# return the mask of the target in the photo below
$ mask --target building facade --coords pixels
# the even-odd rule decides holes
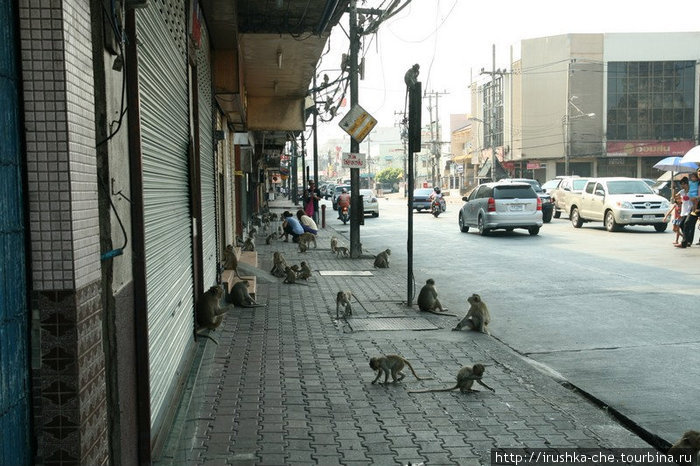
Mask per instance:
[[[571,34],[523,40],[521,44],[521,58],[512,64],[511,71],[503,77],[504,124],[495,128],[496,132],[502,131],[503,146],[496,144],[497,157],[511,175],[532,177],[544,181],[558,175],[573,174],[584,176],[625,176],[655,178],[661,174],[652,166],[663,157],[683,154],[698,143],[698,84],[700,52],[700,32],[683,33],[597,34]],[[491,84],[473,88],[472,112],[485,123],[491,121],[491,103],[485,95]],[[483,135],[490,140],[492,134],[486,130]],[[482,154],[481,163],[489,157]],[[507,104],[512,95],[512,105]]]

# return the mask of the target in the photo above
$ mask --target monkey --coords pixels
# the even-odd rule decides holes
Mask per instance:
[[[285,270],[288,264],[287,265],[286,261],[281,253],[277,251],[273,253],[273,265],[272,269],[270,273],[275,276],[280,277],[280,278],[285,276]]]
[[[250,229],[248,233],[248,238],[252,239],[254,240],[256,235],[257,235],[258,230],[254,227]]]
[[[251,218],[251,223],[255,226],[262,227],[262,223],[261,218],[257,215],[253,215]]]
[[[345,257],[349,257],[350,254],[348,248],[344,246],[337,246],[335,250],[337,256],[343,255]]]
[[[312,276],[312,274],[311,270],[308,265],[305,261],[302,261],[300,265],[300,269],[297,273],[297,278],[300,279],[306,280]]]
[[[443,308],[437,297],[438,295],[434,285],[435,285],[435,281],[432,279],[428,279],[425,284],[421,289],[417,301],[420,310],[435,313],[436,308],[441,312],[447,311],[447,308]]]
[[[308,244],[306,240],[301,238],[301,236],[300,235],[298,242],[299,253],[305,253],[308,249]]]
[[[475,364],[472,366],[466,366],[461,368],[457,375],[457,381],[454,387],[442,389],[433,389],[414,391],[407,392],[409,393],[445,392],[460,389],[461,393],[478,392],[478,390],[471,389],[475,381],[476,382],[495,393],[495,390],[484,383],[481,379],[484,373],[485,369],[484,365],[480,364]]]
[[[195,330],[195,337],[200,336],[211,339],[214,343],[218,345],[218,341],[209,335],[201,332],[204,330],[214,330],[220,325],[223,320],[223,315],[230,309],[222,309],[220,305],[220,301],[223,294],[223,289],[219,286],[212,286],[209,290],[202,294],[197,304],[196,314],[197,326]]]
[[[268,233],[269,232],[271,227],[270,224],[269,220],[265,220],[263,223],[263,231],[264,233]]]
[[[278,225],[277,231],[277,235],[279,239],[280,238],[284,235],[284,231],[281,225]]]
[[[255,251],[255,242],[254,237],[250,236],[245,240],[245,241],[242,248],[243,251]]]
[[[417,82],[417,78],[419,73],[420,68],[419,64],[415,64],[404,74],[404,80],[407,88],[413,88]]]
[[[235,239],[236,243],[237,246],[241,246],[244,242],[243,237],[241,235],[237,235]]]
[[[700,450],[700,432],[693,430],[687,430],[677,442],[672,445],[668,451],[668,454],[673,456],[675,461],[681,464],[696,464],[695,461]]]
[[[272,221],[277,221],[278,219],[278,214],[276,213],[270,213],[269,216],[269,220]]]
[[[334,236],[332,236],[330,242],[330,248],[332,253],[335,253],[338,245],[338,241],[336,237]]]
[[[294,271],[296,275],[298,275],[300,271],[300,266],[295,264],[289,267]]]
[[[388,268],[389,266],[389,260],[388,256],[392,253],[390,249],[386,249],[385,251],[381,252],[375,257],[374,266],[376,268]]]
[[[291,284],[298,284],[309,285],[305,283],[300,283],[296,282],[297,275],[293,268],[288,266],[285,269],[285,278],[282,283]]]
[[[466,300],[471,304],[466,316],[451,330],[458,331],[464,327],[490,335],[487,327],[490,322],[490,314],[486,305],[481,299],[480,295],[475,293]]]
[[[383,373],[385,377],[383,384],[387,384],[389,375],[390,373],[394,384],[404,379],[405,375],[401,372],[406,364],[414,376],[419,380],[432,380],[432,378],[422,378],[417,375],[409,361],[398,355],[387,355],[385,356],[376,358],[374,357],[370,359],[369,366],[375,371],[377,371],[377,375],[371,384],[375,384]]]
[[[233,245],[227,245],[224,252],[223,257],[223,261],[222,265],[225,270],[233,270],[236,277],[240,277],[237,269],[238,265],[238,259],[235,253]]]
[[[257,303],[250,295],[248,290],[248,286],[249,282],[245,279],[234,284],[229,295],[230,302],[232,302],[235,306],[247,308],[258,307],[263,307],[263,305]]]
[[[352,293],[346,290],[344,291],[338,291],[336,299],[336,319],[339,319],[339,310],[342,306],[343,310],[343,317],[352,316],[352,308],[350,302],[352,298]]]
[[[276,232],[273,232],[267,236],[265,241],[266,245],[270,245],[272,240],[276,240],[278,237]]]
[[[299,236],[299,242],[304,241],[308,244],[306,245],[313,243],[315,249],[317,248],[316,237],[317,236],[313,234],[308,232],[305,232]]]

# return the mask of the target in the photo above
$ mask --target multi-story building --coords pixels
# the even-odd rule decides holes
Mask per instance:
[[[700,32],[682,33],[571,34],[523,40],[521,44],[521,59],[512,64],[511,72],[497,76],[494,102],[488,97],[490,84],[472,88],[472,111],[483,123],[485,144],[479,162],[483,164],[490,157],[488,141],[495,140],[496,157],[511,174],[535,177],[542,181],[557,175],[570,174],[606,176],[611,175],[656,178],[660,173],[652,166],[663,157],[683,154],[698,143],[698,85],[700,50]],[[492,106],[497,123],[503,107],[503,125],[494,125],[495,135],[490,132]]]

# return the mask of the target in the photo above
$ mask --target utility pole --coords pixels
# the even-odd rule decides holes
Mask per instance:
[[[350,46],[349,81],[350,93],[350,109],[354,105],[359,104],[358,71],[358,58],[359,54],[360,38],[358,30],[356,0],[350,0],[349,24]],[[350,254],[351,258],[357,258],[361,255],[360,232],[360,208],[359,185],[360,177],[358,168],[351,168],[351,189]],[[355,138],[351,137],[350,142],[350,153],[356,154],[359,153],[359,142]]]
[[[482,67],[481,74],[486,74],[491,76],[491,99],[489,125],[490,134],[491,156],[490,160],[491,166],[491,180],[496,182],[496,99],[496,76],[502,76],[505,72],[495,68],[495,60],[496,58],[495,43],[492,47],[492,72],[486,72]]]
[[[432,157],[431,172],[432,184],[435,186],[441,186],[440,166],[441,150],[442,146],[445,142],[441,141],[440,134],[439,111],[439,97],[442,95],[448,95],[447,91],[439,92],[435,91],[425,92],[429,99],[429,103],[428,108],[430,112],[431,149]],[[435,98],[435,109],[436,111],[435,120],[433,120],[433,111],[432,101],[433,95]],[[433,127],[433,121],[436,127],[434,131]]]
[[[401,115],[401,119],[398,125],[400,128],[400,136],[402,141],[404,154],[403,161],[403,171],[404,193],[404,197],[406,197],[408,188],[406,183],[407,177],[407,172],[408,150],[407,146],[408,138],[408,121],[405,112],[401,112],[394,111],[395,116]]]
[[[313,178],[316,184],[316,187],[320,186],[319,179],[318,139],[317,113],[316,108],[317,90],[316,75],[316,71],[315,69],[313,79],[313,95],[312,97],[314,102],[313,123],[313,153],[314,173]]]

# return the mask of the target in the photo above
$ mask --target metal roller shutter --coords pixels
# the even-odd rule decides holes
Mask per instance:
[[[208,36],[206,25],[202,23],[201,45],[197,51],[197,70],[200,141],[200,165],[201,187],[203,271],[204,285],[205,290],[216,284],[217,255],[216,250],[216,198],[213,138],[212,88]]]
[[[159,429],[172,391],[179,375],[177,371],[192,339],[194,302],[193,295],[192,233],[188,161],[189,121],[187,61],[186,54],[184,2],[165,0],[151,0],[147,8],[137,10],[141,126],[142,142],[146,262],[149,346],[151,421],[153,429]]]

